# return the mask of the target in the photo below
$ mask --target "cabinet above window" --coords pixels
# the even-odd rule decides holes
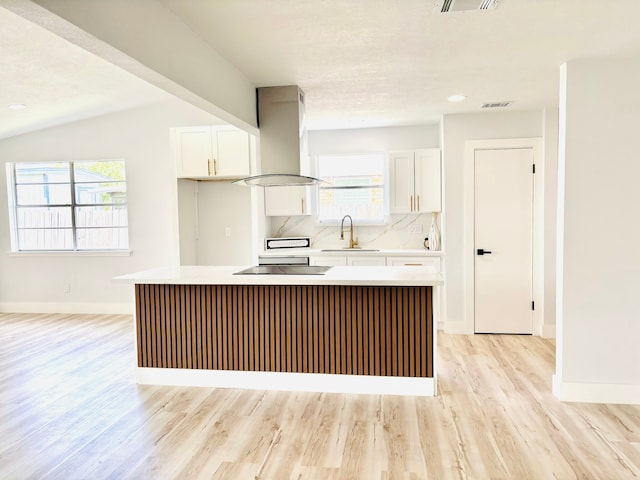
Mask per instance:
[[[207,180],[224,179],[236,179],[250,175],[251,156],[253,149],[251,143],[251,137],[247,132],[228,126],[203,126],[199,127],[182,127],[174,129],[174,150],[178,178],[203,179]]]

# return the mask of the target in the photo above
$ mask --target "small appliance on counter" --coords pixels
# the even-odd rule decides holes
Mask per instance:
[[[424,240],[424,247],[429,250],[436,251],[441,250],[440,233],[437,222],[437,214],[435,211],[432,215],[432,219],[430,229],[428,235]]]

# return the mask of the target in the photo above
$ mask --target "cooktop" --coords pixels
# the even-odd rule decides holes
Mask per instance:
[[[320,266],[298,265],[260,265],[258,266],[254,266],[234,273],[234,275],[249,275],[253,274],[264,275],[324,275],[332,266]]]

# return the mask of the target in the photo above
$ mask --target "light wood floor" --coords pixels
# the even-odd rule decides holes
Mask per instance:
[[[439,397],[431,398],[276,392],[146,386],[134,384],[133,328],[130,316],[36,315],[0,314],[0,479],[192,479],[456,479],[624,479],[640,477],[640,407],[559,403],[549,392],[554,360],[554,343],[536,337],[439,335]]]

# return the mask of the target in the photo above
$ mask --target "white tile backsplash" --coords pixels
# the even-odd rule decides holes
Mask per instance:
[[[354,228],[354,237],[358,238],[359,246],[363,248],[388,249],[417,249],[424,248],[424,240],[428,234],[432,219],[432,214],[421,214],[391,215],[385,225],[359,225],[355,221]],[[291,216],[287,217],[271,217],[271,237],[307,236],[311,237],[311,247],[321,249],[348,247],[348,229],[345,229],[345,239],[340,241],[340,225],[329,226],[317,224],[315,218],[311,216]],[[421,233],[412,233],[416,231],[421,229]],[[439,213],[436,218],[440,221]]]

